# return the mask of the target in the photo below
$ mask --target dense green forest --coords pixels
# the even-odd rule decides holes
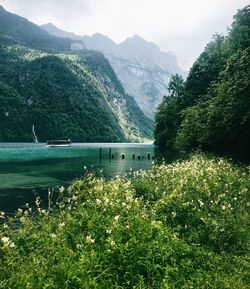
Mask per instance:
[[[213,39],[206,47],[191,69],[185,82],[179,75],[173,75],[169,85],[169,95],[164,98],[158,109],[156,117],[155,142],[161,147],[169,149],[177,149],[181,151],[189,151],[198,148],[207,151],[226,154],[234,156],[244,160],[250,161],[250,48],[250,6],[248,5],[234,16],[234,21],[227,36],[215,35]]]
[[[77,50],[72,49],[76,43],[69,39],[58,38],[50,35],[39,27],[23,18],[7,12],[0,6],[0,141],[33,141],[32,127],[33,123],[39,141],[44,141],[48,139],[69,138],[74,141],[87,142],[108,142],[141,141],[152,138],[153,122],[145,116],[131,97],[126,94],[109,63],[101,53],[83,49]]]

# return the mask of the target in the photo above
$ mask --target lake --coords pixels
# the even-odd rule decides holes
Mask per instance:
[[[159,155],[154,145],[146,144],[87,143],[73,143],[71,147],[59,148],[46,147],[45,143],[0,143],[0,210],[11,213],[15,211],[17,208],[22,207],[27,203],[34,203],[35,197],[38,193],[43,198],[47,197],[48,188],[52,188],[56,187],[69,185],[72,180],[83,176],[87,173],[83,166],[86,166],[88,171],[93,171],[97,174],[102,168],[103,174],[106,178],[111,178],[118,174],[122,175],[132,170],[149,169],[152,165],[152,156],[157,156]],[[109,159],[109,149],[112,148],[113,159]],[[102,156],[100,160],[100,148],[102,148]],[[142,156],[140,160],[136,159],[138,155]],[[125,154],[125,160],[120,156]],[[150,154],[150,159],[147,158],[149,152]],[[135,159],[131,156],[135,153]]]

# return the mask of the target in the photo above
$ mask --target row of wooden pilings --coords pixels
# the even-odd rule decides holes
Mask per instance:
[[[149,153],[148,152],[146,156],[144,155],[137,155],[133,153],[132,155],[132,159],[137,159],[139,160],[147,158],[149,161],[150,159],[154,160],[154,156]],[[108,155],[110,160],[115,158],[114,154],[112,154],[112,148],[109,148],[109,153]],[[99,158],[102,159],[102,148],[100,148],[99,151]],[[120,159],[125,159],[125,157],[126,157],[124,153],[121,153],[120,157],[122,158]]]

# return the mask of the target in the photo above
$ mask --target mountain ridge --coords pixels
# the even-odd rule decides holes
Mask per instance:
[[[161,51],[159,47],[154,43],[148,41],[137,35],[132,36],[117,44],[107,36],[103,35],[100,33],[96,33],[91,36],[85,35],[84,36],[74,35],[72,39],[75,37],[81,37],[87,49],[95,50],[102,52],[109,61],[114,70],[126,91],[129,95],[133,96],[139,106],[147,116],[153,119],[156,108],[161,101],[162,97],[168,92],[167,88],[171,74],[180,74],[184,77],[188,74],[180,67],[176,57],[173,53]],[[71,36],[66,32],[59,28],[57,28],[54,24],[53,31],[47,29],[47,24],[43,24],[42,28],[56,36],[63,35]]]
[[[84,49],[83,45],[71,47],[75,44],[81,44],[81,41],[77,41],[66,38],[59,38],[51,35],[38,26],[19,16],[0,9],[0,17],[0,130],[0,141],[32,141],[32,126],[35,125],[37,134],[40,141],[45,141],[52,138],[70,138],[74,141],[89,142],[117,142],[132,141],[136,142],[152,138],[153,123],[144,115],[135,102],[131,102],[131,97],[126,95],[110,64],[101,53]]]

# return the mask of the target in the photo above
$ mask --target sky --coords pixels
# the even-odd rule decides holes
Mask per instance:
[[[227,35],[227,29],[231,24],[233,20],[233,16],[238,10],[249,4],[249,0],[0,0],[0,4],[8,11],[24,17],[37,24],[44,24],[50,22],[62,29],[68,31],[81,35],[91,35],[98,32],[108,36],[117,43],[124,41],[127,37],[131,37],[136,34],[159,45],[162,50],[167,51],[173,51],[188,56],[196,57],[201,53],[205,46],[212,38],[215,33]]]

